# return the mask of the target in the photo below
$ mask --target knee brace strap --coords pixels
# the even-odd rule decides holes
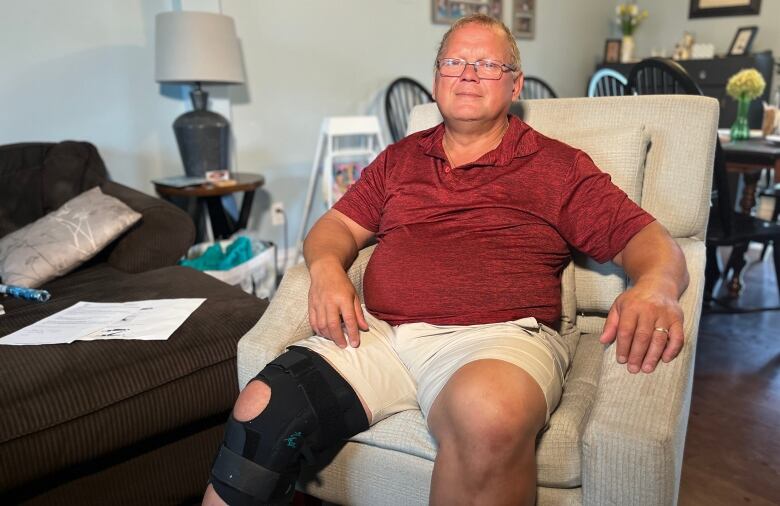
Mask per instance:
[[[300,468],[301,455],[310,458],[313,452],[320,451],[367,428],[368,424],[361,404],[353,389],[322,357],[305,348],[293,347],[266,366],[256,378],[266,383],[271,389],[271,397],[268,405],[259,416],[246,422],[239,422],[230,416],[226,427],[225,440],[212,467],[212,483],[217,493],[230,504],[265,504],[269,501],[283,501],[291,497]]]

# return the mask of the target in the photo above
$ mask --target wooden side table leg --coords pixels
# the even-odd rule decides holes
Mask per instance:
[[[774,170],[774,183],[776,184],[780,184],[780,158],[775,159]]]
[[[206,201],[208,208],[209,215],[215,240],[225,239],[231,235],[235,230],[235,225],[230,217],[227,213],[222,204],[220,196],[216,196],[212,197],[206,197]]]
[[[740,207],[743,214],[750,215],[756,203],[756,192],[760,175],[760,171],[758,172],[746,172],[743,174],[744,180],[744,187],[741,200],[740,201]]]
[[[727,284],[729,297],[735,299],[739,297],[743,285],[741,278],[742,271],[746,263],[745,257],[749,244],[750,243],[740,243],[735,245],[732,251],[727,265],[724,271],[727,274],[731,268],[732,271],[731,278]]]
[[[244,192],[243,198],[238,221],[236,224],[236,228],[237,230],[246,228],[255,192],[254,190]]]

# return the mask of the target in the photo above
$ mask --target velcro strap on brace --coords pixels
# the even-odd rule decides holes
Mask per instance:
[[[321,424],[322,438],[326,445],[331,445],[342,439],[348,438],[368,428],[368,421],[361,402],[354,390],[349,384],[323,357],[307,348],[299,347],[290,347],[287,355],[296,352],[307,356],[313,365],[315,374],[305,375],[305,379],[300,377],[301,383],[308,397]],[[323,450],[319,445],[314,449]]]
[[[281,475],[255,463],[236,453],[223,445],[220,449],[212,468],[213,477],[252,497],[269,498],[275,491]]]

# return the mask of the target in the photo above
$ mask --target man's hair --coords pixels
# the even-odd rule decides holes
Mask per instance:
[[[510,55],[511,61],[506,63],[514,65],[517,71],[515,77],[521,70],[521,64],[520,53],[514,37],[511,32],[503,22],[497,19],[484,14],[476,13],[458,19],[443,36],[439,46],[433,68],[438,69],[438,61],[441,57],[449,38],[454,31],[468,24],[476,24],[494,29],[501,33],[504,37],[510,50]]]

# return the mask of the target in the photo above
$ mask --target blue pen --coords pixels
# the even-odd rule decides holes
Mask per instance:
[[[40,302],[47,302],[50,298],[50,293],[47,291],[12,285],[0,284],[0,294],[5,294],[13,297]]]

